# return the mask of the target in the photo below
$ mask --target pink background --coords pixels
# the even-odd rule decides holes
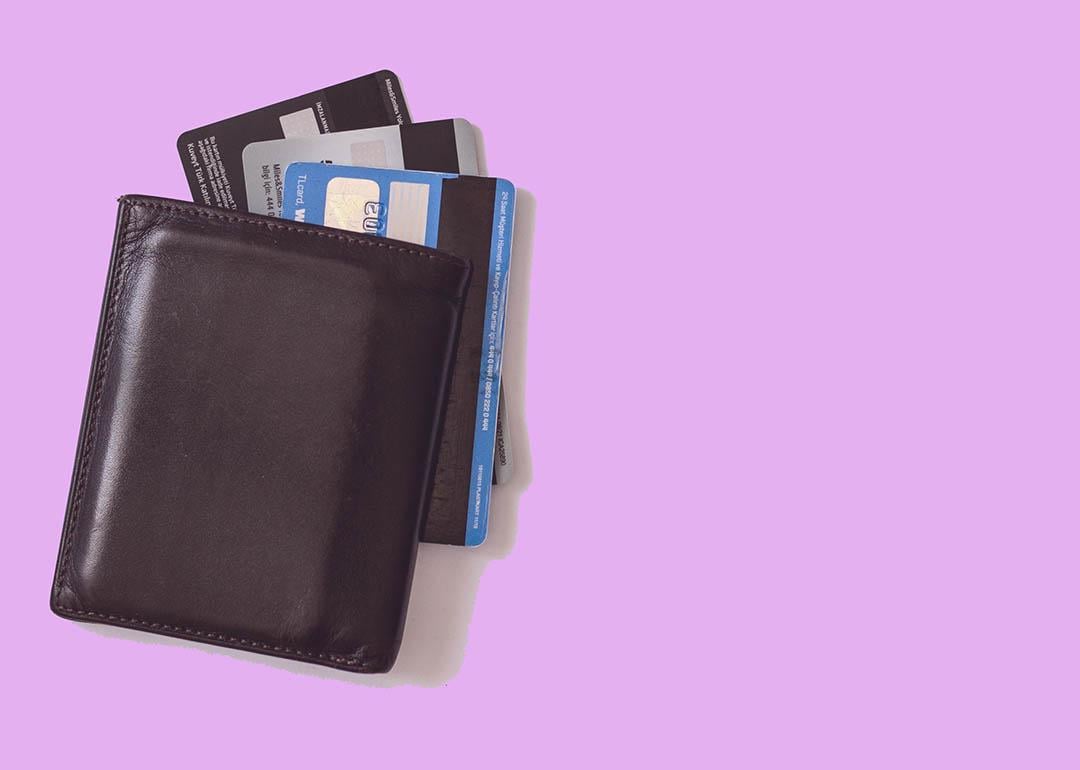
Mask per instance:
[[[556,766],[705,765],[741,768],[1080,767],[1078,590],[1078,202],[1077,19],[1066,2],[757,2],[693,11],[679,3],[502,3],[499,7],[461,3],[235,3],[17,4],[6,9],[3,56],[4,299],[0,590],[3,604],[0,764],[104,760],[116,765]],[[69,623],[46,608],[119,194],[188,195],[173,142],[181,130],[386,66],[398,72],[415,120],[465,116],[482,128],[488,168],[526,191],[515,253],[507,374],[519,452],[519,483],[498,493],[492,542],[476,552],[423,548],[400,670],[375,680]]]

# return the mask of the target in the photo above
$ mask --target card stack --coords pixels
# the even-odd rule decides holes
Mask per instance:
[[[488,530],[491,485],[508,482],[512,469],[512,453],[500,383],[516,189],[506,180],[483,176],[476,133],[467,121],[459,118],[413,123],[397,75],[383,70],[185,132],[176,144],[195,203],[362,233],[432,247],[471,261],[473,276],[463,310],[460,335],[436,469],[432,502],[422,533],[423,542],[472,546],[483,543]]]

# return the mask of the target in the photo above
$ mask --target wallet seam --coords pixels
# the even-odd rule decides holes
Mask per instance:
[[[352,666],[364,666],[365,661],[356,656],[312,652],[277,644],[256,641],[219,632],[185,626],[179,626],[158,622],[87,610],[79,610],[61,605],[57,605],[60,610],[73,615],[90,617],[130,626],[144,627],[148,629],[168,631],[199,637],[203,637],[230,644],[237,644],[273,652],[281,652],[305,658],[328,660],[334,663]]]
[[[347,242],[379,247],[461,267],[468,265],[451,255],[429,254],[373,240],[279,224],[191,209],[167,204],[122,198],[124,209],[115,264],[112,270],[114,283],[107,302],[100,350],[94,361],[96,369],[86,435],[79,453],[79,468],[70,519],[64,539],[63,552],[56,587],[55,607],[68,614],[147,629],[168,631],[230,644],[287,654],[303,658],[362,668],[368,663],[362,656],[308,651],[274,643],[257,641],[220,632],[73,608],[61,603],[60,596],[65,586],[75,596],[75,590],[70,578],[71,558],[78,521],[89,474],[90,459],[95,447],[100,410],[110,363],[117,308],[121,300],[132,255],[128,253],[134,225],[130,215],[131,209],[140,207],[162,209],[184,215],[197,216],[331,238]]]
[[[128,257],[127,251],[133,227],[129,213],[129,209],[125,206],[119,244],[112,277],[113,285],[106,306],[101,348],[94,362],[96,371],[93,386],[93,395],[90,401],[86,433],[79,454],[79,467],[71,509],[71,518],[64,540],[63,555],[57,583],[58,592],[66,585],[75,594],[70,578],[71,556],[80,512],[89,474],[90,458],[95,447],[101,400],[104,393],[104,385],[111,356],[116,310],[123,287]]]
[[[271,218],[263,217],[223,214],[213,210],[205,210],[194,205],[190,208],[166,203],[127,198],[124,204],[130,207],[143,207],[160,209],[192,217],[202,217],[265,228],[269,230],[280,230],[341,241],[347,243],[369,246],[398,252],[430,261],[439,262],[459,268],[465,267],[468,263],[462,258],[433,251],[429,252],[410,249],[390,243],[383,239],[353,235],[330,228],[299,227],[294,225],[282,224]]]

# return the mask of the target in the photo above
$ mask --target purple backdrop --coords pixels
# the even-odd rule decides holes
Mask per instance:
[[[9,767],[106,759],[117,765],[558,766],[710,766],[744,768],[1078,767],[1078,368],[1077,19],[1073,3],[909,2],[588,4],[352,3],[20,4],[7,8],[2,59],[6,235],[3,244],[0,593],[4,610],[1,753]],[[497,495],[491,543],[473,552],[424,547],[399,669],[372,680],[59,620],[46,607],[119,194],[188,196],[173,142],[181,130],[386,66],[398,72],[415,120],[462,116],[481,127],[488,169],[524,191],[514,259],[506,378],[517,435],[519,481]]]

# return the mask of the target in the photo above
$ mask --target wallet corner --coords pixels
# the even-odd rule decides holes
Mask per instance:
[[[372,674],[387,673],[393,668],[400,648],[401,640],[397,639],[378,643],[367,643],[358,648],[352,657],[357,663],[355,670],[363,673]]]
[[[67,619],[74,619],[78,617],[76,608],[78,604],[76,594],[70,586],[54,578],[50,593],[49,607],[53,614],[59,617]]]

